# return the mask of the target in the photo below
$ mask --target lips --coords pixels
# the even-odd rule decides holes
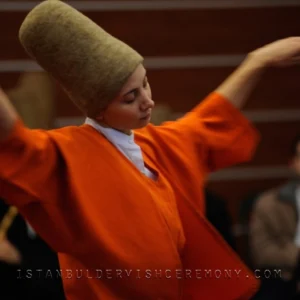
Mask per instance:
[[[146,116],[141,118],[143,120],[144,120],[148,119],[151,115],[151,113],[148,113]]]

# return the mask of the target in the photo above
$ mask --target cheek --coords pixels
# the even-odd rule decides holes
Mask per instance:
[[[147,95],[151,100],[152,98],[152,91],[150,87],[150,85],[147,90]]]
[[[123,120],[125,122],[130,122],[136,115],[133,111],[128,109],[127,111],[127,109],[123,111],[120,115],[120,116],[119,120]]]
[[[128,106],[124,106],[119,108],[113,112],[113,117],[111,114],[111,116],[114,120],[114,122],[120,123],[129,121],[136,117],[137,108],[135,106],[129,105]]]

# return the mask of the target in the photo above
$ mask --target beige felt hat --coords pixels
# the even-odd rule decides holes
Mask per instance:
[[[118,93],[130,75],[143,60],[142,56],[126,44],[109,34],[91,20],[78,11],[67,4],[57,0],[47,0],[36,6],[26,17],[20,29],[19,36],[21,43],[30,56],[36,60],[43,68],[55,78],[77,106],[89,117],[96,117],[100,110],[104,108]]]

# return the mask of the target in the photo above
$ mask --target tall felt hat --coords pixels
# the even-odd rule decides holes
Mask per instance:
[[[142,56],[125,43],[112,36],[87,17],[69,5],[57,0],[47,0],[38,5],[29,12],[20,28],[19,35],[21,43],[29,55],[34,59],[50,74],[57,80],[72,100],[82,111],[86,115],[93,118],[116,96],[129,77],[143,60]]]

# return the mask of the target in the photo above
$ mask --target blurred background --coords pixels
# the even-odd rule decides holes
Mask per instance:
[[[275,40],[291,36],[300,36],[300,0],[291,1],[287,0],[166,0],[105,1],[95,0],[93,1],[66,1],[80,10],[110,33],[127,43],[143,55],[156,106],[152,122],[158,124],[166,120],[173,120],[191,109],[217,87],[238,65],[249,51]],[[207,189],[225,203],[230,221],[230,231],[233,237],[236,250],[243,259],[248,260],[248,232],[247,215],[252,198],[264,191],[277,186],[289,178],[291,174],[288,164],[290,156],[290,145],[300,130],[300,66],[284,69],[271,69],[267,71],[244,108],[244,112],[253,122],[261,134],[262,139],[253,160],[249,163],[234,167],[212,174]],[[39,1],[0,0],[0,30],[1,34],[0,59],[0,84],[7,93],[28,126],[32,128],[55,128],[68,125],[80,125],[83,120],[80,112],[54,82],[27,55],[18,41],[18,30],[27,12]]]

